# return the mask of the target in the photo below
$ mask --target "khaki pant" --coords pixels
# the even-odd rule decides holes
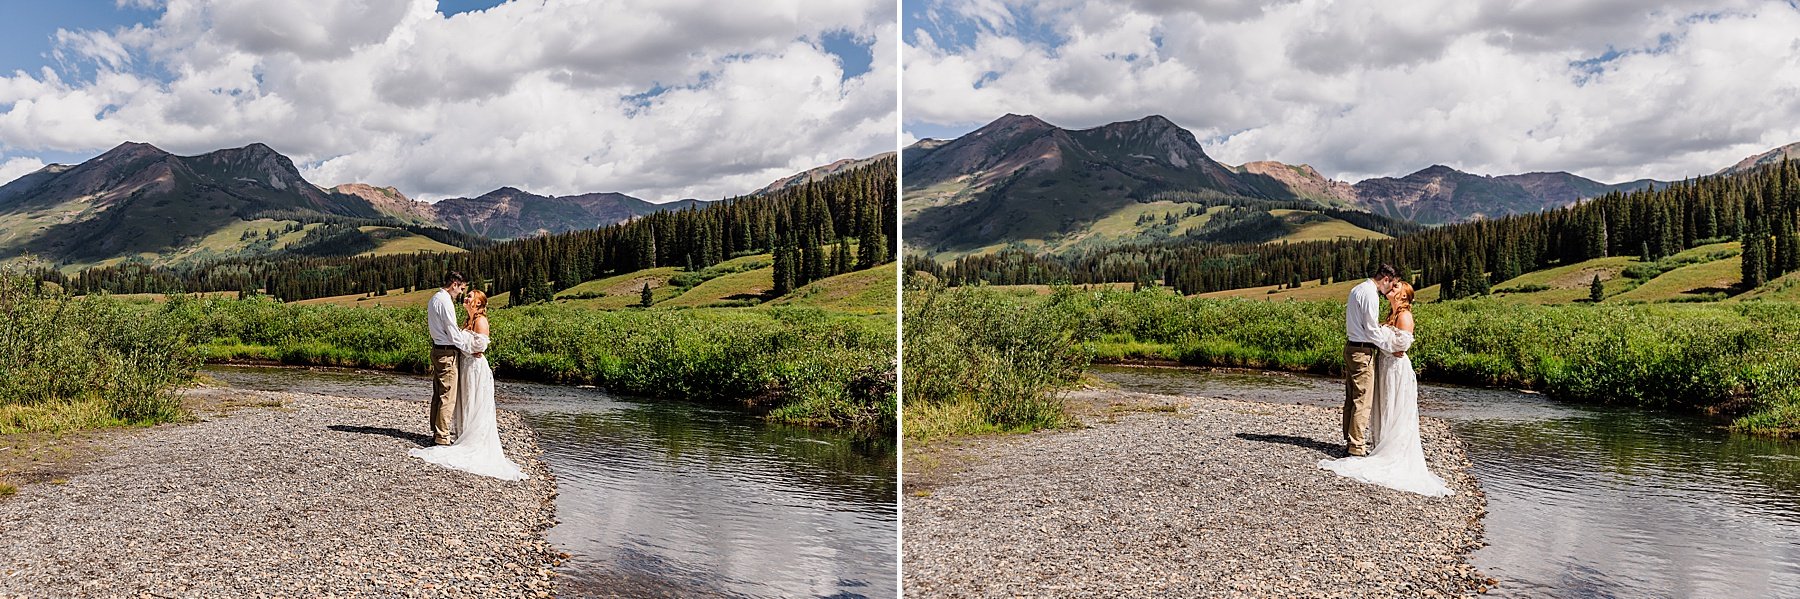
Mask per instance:
[[[1367,452],[1369,445],[1365,432],[1370,426],[1376,386],[1376,369],[1378,350],[1366,347],[1347,346],[1345,352],[1345,378],[1346,398],[1343,410],[1343,434],[1351,454],[1362,454]]]
[[[459,352],[453,348],[440,348],[434,347],[431,356],[432,373],[434,381],[434,388],[430,408],[430,421],[434,442],[442,445],[451,443],[452,421],[459,398],[458,364]]]

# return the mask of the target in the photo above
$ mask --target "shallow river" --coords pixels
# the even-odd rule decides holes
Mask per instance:
[[[1505,597],[1800,597],[1800,442],[1772,440],[1731,433],[1719,421],[1633,409],[1572,405],[1517,391],[1423,385],[1420,396],[1422,414],[1447,419],[1467,445],[1474,472],[1488,497],[1484,547],[1474,554],[1475,565],[1502,584],[1490,594]],[[1098,377],[1132,391],[1341,407],[1344,389],[1338,380],[1273,373],[1220,373],[1193,368],[1095,367]]]
[[[560,596],[578,596],[889,597],[895,596],[896,524],[896,458],[892,438],[772,424],[738,410],[674,401],[650,401],[616,396],[594,389],[501,381],[496,389],[499,406],[518,412],[533,426],[557,481],[557,524],[549,539],[574,557],[561,567]],[[204,372],[235,387],[370,398],[427,400],[431,384],[422,377],[360,371],[208,366]]]

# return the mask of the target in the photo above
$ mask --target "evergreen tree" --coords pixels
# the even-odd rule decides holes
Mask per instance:
[[[648,282],[645,282],[641,290],[639,306],[645,308],[651,307],[654,303],[653,294]]]
[[[642,270],[656,267],[658,251],[653,227],[640,227],[638,249],[637,266],[634,270]]]
[[[795,283],[802,286],[809,283],[827,277],[828,267],[821,245],[815,240],[808,238],[808,242],[803,243],[803,253],[800,261],[803,265],[804,276]]]
[[[558,268],[558,274],[553,289],[555,291],[562,291],[582,282],[582,277],[578,270],[578,266],[574,260],[565,259],[560,261]]]
[[[831,260],[832,263],[831,274],[834,275],[846,273],[851,270],[851,247],[849,243],[849,238],[845,237],[840,239],[834,248]]]
[[[1595,303],[1599,303],[1603,300],[1605,295],[1604,286],[1598,274],[1595,274],[1590,285],[1590,300]]]
[[[1606,232],[1604,219],[1599,215],[1592,215],[1587,218],[1587,229],[1585,251],[1584,256],[1589,259],[1606,257],[1608,240]]]
[[[773,253],[773,286],[772,293],[777,296],[785,296],[793,291],[795,280],[795,265],[792,260],[790,246],[783,244],[776,248]]]
[[[1461,292],[1464,297],[1474,297],[1487,294],[1490,289],[1489,279],[1484,272],[1484,267],[1479,261],[1478,254],[1470,253],[1468,259],[1468,263],[1465,270],[1465,277]]]
[[[1741,274],[1743,283],[1746,289],[1754,289],[1764,285],[1767,276],[1766,235],[1758,228],[1753,228],[1748,232],[1743,241]]]
[[[857,270],[866,270],[889,261],[886,252],[888,244],[887,238],[877,229],[872,228],[860,238],[857,251],[858,253]]]

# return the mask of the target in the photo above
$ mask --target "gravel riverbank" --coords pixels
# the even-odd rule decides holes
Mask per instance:
[[[556,553],[543,534],[553,523],[555,486],[532,433],[516,414],[501,411],[500,427],[507,453],[531,475],[525,482],[506,482],[444,469],[407,456],[407,449],[428,444],[425,403],[205,388],[190,393],[230,395],[229,405],[252,406],[210,415],[202,421],[117,435],[118,445],[64,481],[27,484],[13,497],[0,499],[0,597],[499,597],[548,596]]]
[[[934,443],[922,463],[956,465],[924,477],[930,486],[913,489],[910,465],[908,492],[903,499],[905,587],[907,597],[986,596],[1102,597],[1143,596],[1362,597],[1463,595],[1473,593],[1483,579],[1467,562],[1467,554],[1479,545],[1485,499],[1467,470],[1468,460],[1444,421],[1426,418],[1421,425],[1429,465],[1458,493],[1450,498],[1430,498],[1359,483],[1316,467],[1319,459],[1341,457],[1340,412],[1321,408],[1088,389],[1069,397],[1089,428]]]

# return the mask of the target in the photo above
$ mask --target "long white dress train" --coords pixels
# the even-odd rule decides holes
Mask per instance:
[[[1396,358],[1391,354],[1409,350],[1415,340],[1412,333],[1387,326],[1377,327],[1374,343],[1383,351],[1380,356],[1376,399],[1371,426],[1372,451],[1367,455],[1320,461],[1320,467],[1359,481],[1428,496],[1448,496],[1453,494],[1443,480],[1428,469],[1423,453],[1419,428],[1416,375],[1408,357]]]
[[[410,449],[408,454],[435,464],[479,475],[508,480],[521,480],[527,477],[520,467],[505,456],[498,432],[492,373],[485,356],[477,358],[471,354],[485,352],[490,342],[489,336],[462,330],[456,342],[462,353],[459,359],[459,402],[456,419],[458,434],[456,441],[450,445]]]

